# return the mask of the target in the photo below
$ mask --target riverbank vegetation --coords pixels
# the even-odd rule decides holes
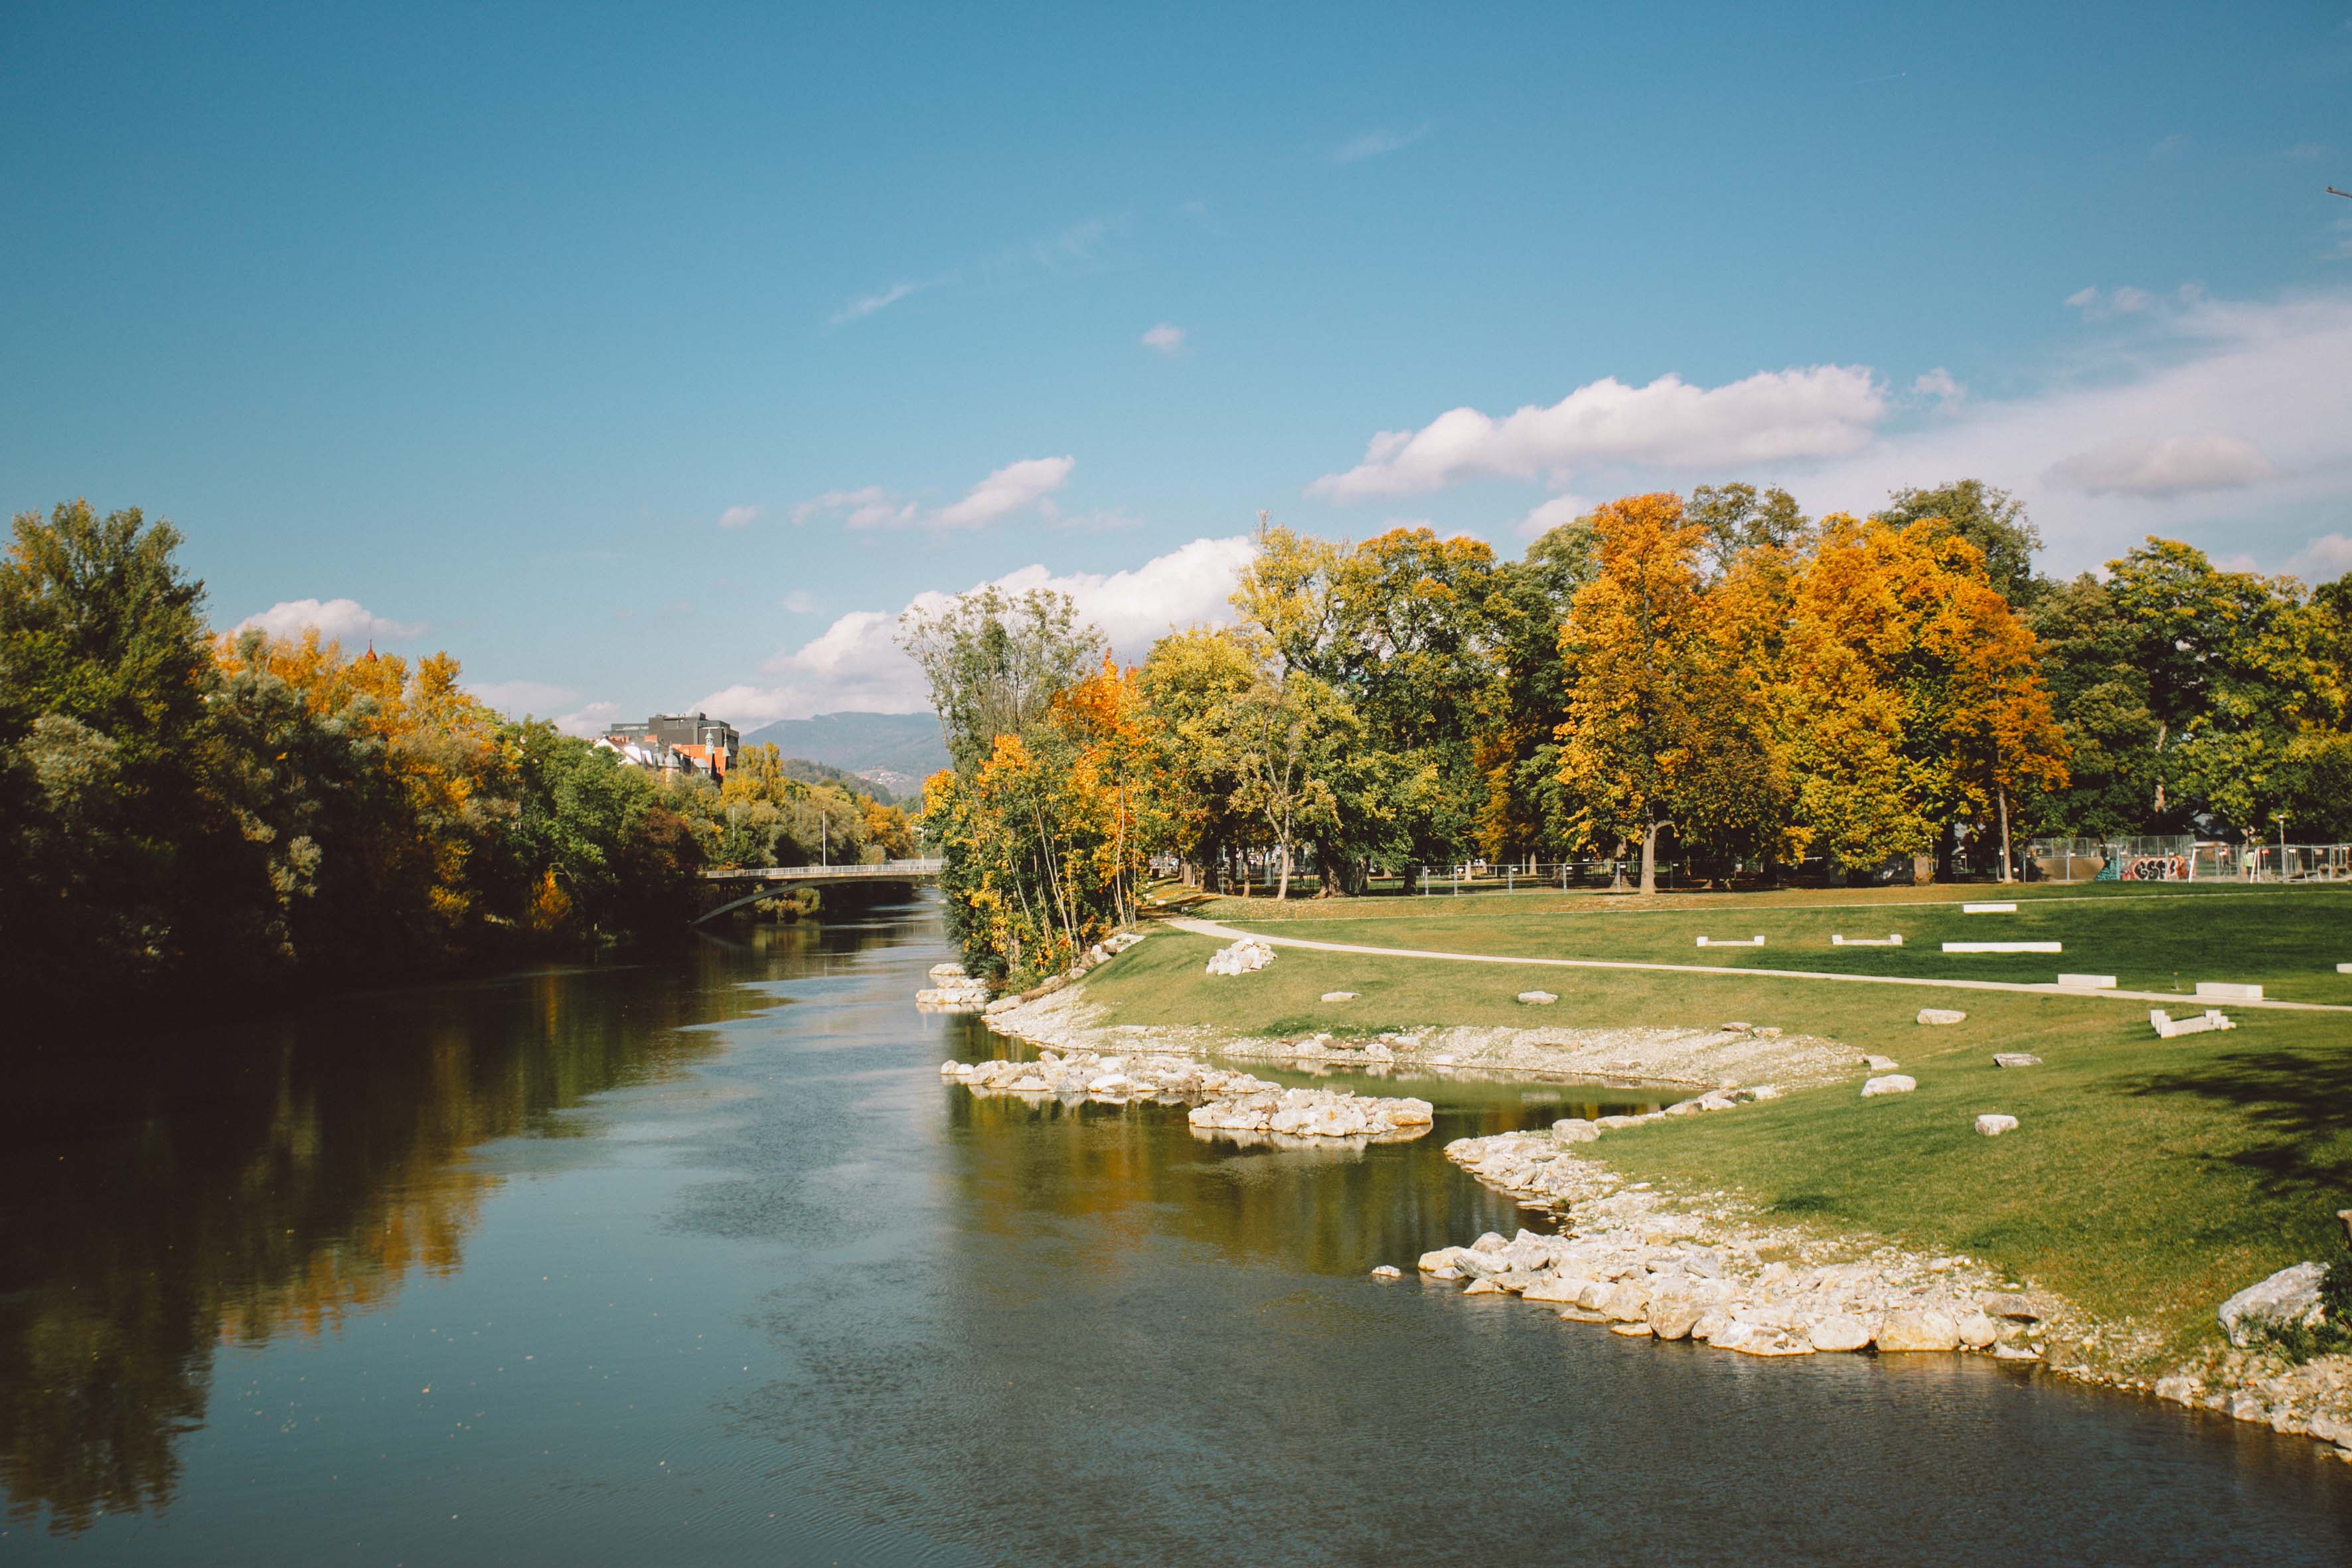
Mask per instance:
[[[1544,534],[1513,563],[1475,540],[1402,528],[1349,546],[1263,523],[1227,627],[1175,629],[1124,672],[1061,598],[987,591],[907,620],[907,643],[925,666],[955,763],[927,796],[968,965],[990,977],[1048,973],[1125,917],[1144,863],[1160,856],[1212,893],[1255,882],[1276,899],[1415,890],[1426,867],[1583,862],[1633,866],[1644,893],[1670,857],[1685,874],[1757,886],[1913,875],[1913,858],[2009,880],[2027,837],[2173,834],[2332,841],[2352,837],[2352,576],[2322,586],[2217,569],[2191,547],[2158,539],[2071,583],[2035,575],[2036,533],[2016,500],[1973,480],[1900,492],[1873,517],[1807,518],[1786,493],[1737,483],[1612,500]]]
[[[1163,930],[1087,982],[1108,1024],[1214,1026],[1234,1036],[1352,1037],[1437,1023],[1507,1026],[1712,1026],[1732,1018],[1840,1040],[1854,1051],[1854,1081],[1796,1091],[1758,1111],[1682,1119],[1609,1134],[1597,1152],[1618,1173],[1693,1193],[1735,1189],[1770,1215],[1874,1233],[1917,1249],[1962,1252],[2058,1291],[2101,1316],[2158,1330],[2170,1355],[2212,1338],[2215,1303],[2277,1269],[2310,1258],[2351,1266],[2336,1211],[2352,1185],[2352,1014],[2231,1008],[2232,1030],[2157,1040],[2143,1002],[1766,977],[1505,966],[1281,947],[1266,970],[1226,978],[1203,973],[1215,939]],[[1642,914],[1598,895],[1572,913],[1544,895],[1497,896],[1480,909],[1365,921],[1260,921],[1266,932],[1422,950],[2048,982],[2057,967],[2118,971],[2126,984],[2190,991],[2199,979],[2263,981],[2272,995],[2352,1005],[2352,979],[2332,973],[2352,925],[2352,889],[2185,889],[2026,904],[2020,916],[1969,917],[1864,889],[1709,900],[1718,927],[1727,906],[1769,942],[1760,952],[1695,952],[1687,928],[1707,922],[1706,908]],[[2012,975],[2009,958],[1960,959],[1915,946],[1858,954],[1827,946],[1829,930],[1904,929],[1907,942],[1937,918],[1958,924],[2037,919],[2036,936],[2063,935],[2066,954]],[[1890,1057],[1919,1084],[1915,1093],[1860,1100],[1863,1054]],[[1971,1130],[1980,1112],[2016,1115],[2019,1131],[1990,1139]],[[1923,1005],[1965,1011],[1964,1023],[1935,1028],[1914,1022]],[[1539,1015],[1513,998],[1533,985],[1559,994]],[[2039,1068],[1998,1068],[1995,1051],[2039,1055]],[[1524,904],[1555,910],[1498,920],[1496,906]]]
[[[668,786],[542,720],[509,720],[468,693],[446,652],[418,659],[206,626],[202,586],[177,565],[178,531],[133,510],[101,517],[79,500],[16,518],[0,583],[0,966],[19,1020],[160,1006],[247,1006],[292,984],[351,984],[677,934],[694,912],[703,863],[772,864],[906,851],[913,844],[901,813],[833,784],[791,779],[769,747],[722,788]]]

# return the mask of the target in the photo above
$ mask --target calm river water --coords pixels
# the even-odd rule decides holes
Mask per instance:
[[[657,966],[566,972],[343,1000],[299,1018],[92,1059],[68,1041],[14,1050],[0,1168],[0,1559],[9,1563],[618,1563],[1573,1561],[1580,1563],[2342,1563],[2352,1559],[2352,1470],[2309,1442],[1945,1356],[1769,1361],[1620,1339],[1516,1301],[1367,1279],[1368,1267],[1517,1225],[1517,1213],[1442,1160],[1448,1138],[1552,1120],[1583,1092],[1417,1082],[1440,1110],[1432,1137],[1363,1152],[1253,1152],[1194,1140],[1178,1110],[982,1101],[937,1078],[938,1061],[994,1049],[972,1021],[918,1016],[910,995],[943,952],[933,910],[919,904],[850,923],[775,930]]]

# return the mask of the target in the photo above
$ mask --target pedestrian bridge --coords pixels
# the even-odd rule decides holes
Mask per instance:
[[[915,885],[935,879],[944,863],[936,858],[840,865],[721,868],[703,871],[703,880],[741,894],[696,917],[695,925],[795,887],[856,884],[890,884]]]

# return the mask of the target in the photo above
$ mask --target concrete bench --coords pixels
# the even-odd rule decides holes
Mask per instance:
[[[1750,939],[1714,939],[1705,936],[1696,938],[1696,945],[1700,948],[1735,946],[1746,946],[1759,947],[1765,945],[1765,938],[1759,934]]]
[[[2116,989],[2118,984],[2116,976],[2087,973],[2061,973],[2056,977],[2056,983],[2059,986],[2071,989]]]
[[[1941,950],[1948,953],[1978,953],[2059,952],[2063,950],[2060,942],[1944,942]]]
[[[1841,934],[1833,934],[1831,940],[1833,946],[1853,945],[1862,946],[1903,946],[1903,937],[1897,932],[1883,939],[1850,938]]]
[[[2195,995],[2201,1000],[2249,1002],[2263,1000],[2264,988],[2260,984],[2228,983],[2199,982],[2195,986]]]
[[[2013,902],[1979,902],[1962,904],[1961,909],[1964,914],[2008,913],[2017,912],[2018,905]]]
[[[2218,1010],[2209,1009],[2200,1016],[2174,1019],[2164,1010],[2152,1008],[2149,1016],[2151,1026],[2159,1037],[2169,1038],[2211,1031],[2226,1030],[2235,1027],[2234,1024]]]

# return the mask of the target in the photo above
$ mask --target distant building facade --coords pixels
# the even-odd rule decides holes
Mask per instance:
[[[732,726],[698,711],[692,714],[657,714],[641,722],[616,723],[609,727],[598,743],[619,753],[624,761],[670,776],[684,773],[722,779],[732,765],[740,744],[740,732]]]

